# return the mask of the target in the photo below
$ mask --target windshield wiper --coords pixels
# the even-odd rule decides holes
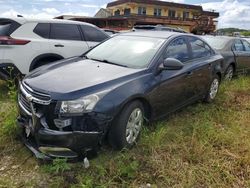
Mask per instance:
[[[126,65],[119,64],[117,63],[111,62],[105,59],[102,60],[98,59],[90,58],[91,60],[98,61],[104,63],[115,65],[123,67],[129,67]]]

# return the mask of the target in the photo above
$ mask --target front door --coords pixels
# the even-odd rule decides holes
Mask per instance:
[[[241,40],[240,39],[236,39],[233,45],[233,50],[235,57],[237,65],[237,70],[239,73],[243,73],[245,70],[245,63],[249,57],[247,57],[247,54],[249,53],[246,53],[245,48]]]
[[[241,64],[242,68],[248,72],[250,71],[250,43],[244,40],[242,40],[244,47],[244,58],[242,63]]]
[[[158,83],[159,83],[156,90],[155,89],[153,97],[151,100],[154,105],[155,112],[158,117],[163,116],[181,106],[190,98],[188,88],[190,80],[189,73],[185,65],[184,68],[180,70],[167,70],[163,71],[155,77]],[[186,39],[183,37],[178,37],[171,42],[163,53],[161,60],[159,60],[163,62],[165,58],[174,58],[179,60],[184,63],[190,59],[190,55]]]

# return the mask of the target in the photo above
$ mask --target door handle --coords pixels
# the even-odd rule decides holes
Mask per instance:
[[[53,46],[57,47],[64,47],[64,45],[60,44],[57,44]]]
[[[210,63],[208,66],[209,71],[212,67],[212,64]]]
[[[187,74],[187,76],[192,76],[193,74],[193,72],[192,71],[188,71]]]

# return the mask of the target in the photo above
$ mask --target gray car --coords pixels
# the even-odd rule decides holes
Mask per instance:
[[[250,43],[244,39],[240,38],[223,36],[202,36],[203,40],[204,39],[216,50],[224,57],[224,61],[223,65],[222,70],[224,73],[224,78],[227,80],[231,80],[235,74],[239,74],[246,73],[250,71]]]

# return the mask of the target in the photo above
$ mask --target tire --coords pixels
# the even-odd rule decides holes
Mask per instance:
[[[218,75],[214,75],[216,76],[213,76],[213,78],[210,84],[209,90],[208,91],[204,100],[205,102],[209,103],[213,102],[217,95],[219,89],[220,81],[220,77]]]
[[[128,149],[134,146],[138,140],[144,121],[144,109],[142,103],[138,101],[134,101],[126,105],[123,109],[113,121],[108,134],[108,140],[113,149],[118,150],[123,150],[121,149],[126,148]]]
[[[229,66],[226,70],[224,77],[224,80],[229,81],[231,81],[233,79],[234,73],[234,67],[231,65],[229,65]]]

